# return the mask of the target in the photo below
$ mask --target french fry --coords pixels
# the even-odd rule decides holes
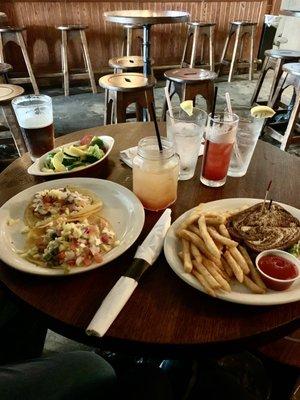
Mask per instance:
[[[224,236],[228,238],[230,238],[230,235],[225,225],[226,224],[220,224],[219,229],[220,232],[222,236]]]
[[[199,262],[202,262],[202,256],[198,248],[192,243],[191,242],[190,250],[191,248],[191,253],[195,260]]]
[[[200,233],[199,228],[195,227],[194,225],[190,225],[188,229],[194,233],[195,234],[196,234],[199,240],[198,241],[198,246],[195,242],[195,244],[203,254],[211,260],[218,266],[222,265],[220,259],[217,258],[212,255],[207,248],[203,240],[200,236]]]
[[[190,245],[189,241],[183,238],[182,239],[182,245],[183,257],[183,261],[184,271],[190,274],[193,268],[193,267],[191,259],[190,250]]]
[[[228,248],[228,250],[231,254],[235,260],[239,265],[242,269],[245,274],[249,274],[250,270],[248,265],[245,259],[238,249],[235,247],[232,247]]]
[[[195,261],[197,260],[192,260],[194,261],[192,262],[195,269],[203,276],[207,283],[213,290],[218,289],[221,287],[221,286],[211,273],[204,267],[204,265],[199,262]]]
[[[207,229],[211,237],[216,241],[228,247],[234,247],[238,246],[238,242],[232,240],[227,237],[223,236],[217,232],[217,230],[213,227],[207,227]]]
[[[224,253],[224,256],[228,264],[232,270],[236,278],[239,282],[243,282],[243,278],[244,276],[243,272],[241,268],[236,262],[228,250]]]
[[[231,291],[231,288],[229,284],[222,276],[218,268],[214,264],[214,263],[207,259],[208,258],[203,257],[203,265],[219,284],[222,289],[229,292]]]
[[[214,297],[216,297],[216,293],[214,291],[207,283],[203,276],[197,270],[193,269],[192,272],[192,273],[200,283],[204,291],[208,294]]]
[[[244,277],[243,284],[252,292],[258,294],[263,294],[267,291],[266,290],[259,286],[248,277],[245,274]]]
[[[212,216],[207,216],[205,215],[206,226],[207,225],[219,226],[220,224],[224,224],[226,220],[225,216],[220,215]]]
[[[262,280],[251,259],[245,247],[244,247],[240,245],[239,246],[238,248],[246,261],[248,266],[250,270],[250,275],[253,281],[260,287],[266,291],[266,286]]]
[[[222,266],[229,277],[230,279],[233,275],[233,273],[232,269],[231,269],[223,255],[222,254],[221,260]]]
[[[197,221],[198,221],[199,217],[200,216],[202,211],[201,210],[203,205],[200,203],[192,213],[184,220],[179,229],[180,230],[185,229],[190,225]]]
[[[209,234],[206,225],[205,218],[202,214],[199,218],[198,223],[199,227],[200,235],[202,238],[207,247],[208,251],[215,257],[219,259],[220,259],[221,254],[210,235]]]

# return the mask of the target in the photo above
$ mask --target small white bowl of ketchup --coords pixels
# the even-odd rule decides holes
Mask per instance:
[[[286,290],[292,285],[294,281],[298,279],[300,275],[300,263],[298,259],[291,254],[281,250],[277,250],[267,250],[260,253],[256,258],[256,266],[264,282],[268,288],[278,291]]]

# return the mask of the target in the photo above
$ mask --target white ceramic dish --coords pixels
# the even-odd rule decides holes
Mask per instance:
[[[68,178],[45,182],[29,188],[21,192],[6,202],[0,209],[0,258],[8,265],[21,271],[33,274],[55,276],[64,274],[63,270],[40,267],[22,258],[16,250],[24,248],[26,236],[25,234],[20,233],[24,226],[23,217],[25,208],[32,197],[38,191],[49,188],[57,188],[69,185],[85,188],[93,192],[103,200],[103,208],[101,213],[111,224],[116,233],[117,239],[121,243],[105,255],[102,263],[95,263],[88,267],[83,267],[71,269],[70,274],[82,273],[99,267],[115,259],[127,250],[137,239],[143,227],[145,218],[144,209],[141,203],[131,191],[120,185],[110,181],[91,178]],[[21,220],[9,227],[7,223],[9,218],[16,219]]]
[[[282,292],[269,290],[266,294],[253,294],[244,286],[237,282],[232,285],[232,291],[228,293],[223,293],[217,294],[218,298],[226,301],[243,304],[252,305],[272,305],[290,303],[300,300],[300,279],[298,279],[290,288]],[[184,281],[199,291],[204,292],[200,283],[190,274],[184,272],[178,254],[180,247],[179,241],[175,234],[177,230],[182,222],[192,210],[189,210],[178,218],[171,226],[167,233],[164,244],[164,250],[165,256],[170,266],[177,275]],[[251,206],[262,201],[261,199],[243,198],[237,198],[235,199],[226,199],[209,202],[204,205],[203,210],[208,211],[216,211],[237,209],[245,205]],[[284,204],[279,203],[294,216],[300,219],[300,210]]]
[[[57,172],[53,171],[47,172],[43,172],[42,169],[48,154],[53,152],[57,152],[60,148],[64,148],[68,147],[72,145],[79,145],[81,141],[76,141],[68,143],[62,146],[60,146],[46,153],[35,161],[27,170],[30,175],[41,176],[51,176],[68,175],[80,171],[90,168],[100,163],[107,158],[113,147],[114,143],[114,139],[109,136],[98,136],[103,141],[105,145],[107,150],[103,158],[91,164],[84,166],[79,167],[69,171]]]

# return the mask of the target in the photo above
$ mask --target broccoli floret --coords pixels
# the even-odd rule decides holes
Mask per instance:
[[[104,154],[105,154],[103,150],[99,148],[100,147],[96,144],[94,145],[89,147],[87,151],[87,155],[85,159],[87,161],[88,159],[88,162],[94,162],[103,158]]]
[[[95,135],[90,143],[90,147],[91,146],[97,145],[101,150],[105,151],[106,149],[104,143],[99,137],[96,136]]]

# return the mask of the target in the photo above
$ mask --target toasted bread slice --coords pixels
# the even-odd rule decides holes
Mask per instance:
[[[286,210],[277,203],[273,203],[270,210],[268,210],[268,203],[262,212],[263,203],[259,203],[228,218],[226,225],[230,234],[234,239],[244,243],[248,247],[257,252],[270,249],[286,249],[299,241],[300,237],[300,223],[298,219],[293,216]]]

